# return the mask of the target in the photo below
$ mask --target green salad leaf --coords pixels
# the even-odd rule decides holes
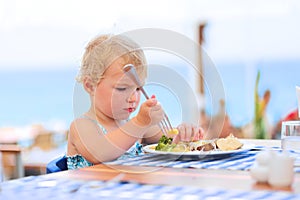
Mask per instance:
[[[166,137],[168,136],[163,135],[160,139],[157,146],[156,145],[155,150],[166,151],[171,151],[176,145],[177,144],[172,144],[172,140],[174,139],[170,138]]]

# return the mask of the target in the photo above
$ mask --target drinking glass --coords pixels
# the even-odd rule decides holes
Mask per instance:
[[[281,146],[283,150],[291,151],[295,151],[300,152],[300,121],[284,121],[282,122],[281,131]]]

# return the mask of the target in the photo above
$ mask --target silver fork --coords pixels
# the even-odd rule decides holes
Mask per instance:
[[[130,64],[128,64],[123,67],[123,69],[124,73],[131,78],[141,91],[147,100],[149,97],[144,89],[140,80],[136,72],[134,65]],[[166,113],[164,111],[164,117],[160,123],[159,122],[159,126],[163,134],[167,135],[169,131],[173,130],[173,128],[168,117]]]

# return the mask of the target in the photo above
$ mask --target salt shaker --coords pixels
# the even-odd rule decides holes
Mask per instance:
[[[264,151],[257,154],[256,159],[253,166],[250,169],[250,173],[251,177],[257,181],[257,182],[264,183],[268,182],[269,174],[269,166],[270,162],[273,157],[273,152],[269,151]]]
[[[270,169],[268,179],[268,183],[273,186],[276,187],[286,187],[290,186],[293,182],[294,178],[294,158],[291,157],[285,152],[281,154],[275,154],[270,163]]]
[[[267,166],[263,166],[259,165],[256,163],[251,167],[250,172],[251,177],[257,181],[257,182],[262,183],[266,183],[268,180],[268,176],[269,168]]]

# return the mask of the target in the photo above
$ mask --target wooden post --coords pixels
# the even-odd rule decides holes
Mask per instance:
[[[203,70],[202,53],[202,46],[204,42],[204,31],[206,24],[207,23],[200,23],[198,29],[198,37],[199,35],[198,41],[200,45],[198,56],[199,74],[199,90],[200,94],[204,97],[204,85],[203,74]]]
[[[204,80],[203,76],[204,74],[203,65],[202,50],[202,46],[204,42],[204,29],[206,25],[206,23],[200,23],[198,27],[198,40],[200,47],[197,53],[198,53],[198,71],[199,69],[198,76],[198,87],[200,106],[200,125],[205,129],[207,129],[209,125],[209,121],[206,114],[205,105],[205,97],[204,84]]]

